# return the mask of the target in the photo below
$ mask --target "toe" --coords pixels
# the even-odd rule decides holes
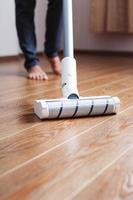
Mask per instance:
[[[33,79],[33,75],[31,74],[29,74],[28,77],[29,79]]]
[[[48,76],[44,73],[43,74],[43,80],[48,80]]]
[[[41,74],[39,74],[39,80],[43,80],[43,75]]]
[[[35,80],[37,80],[37,75],[34,74],[32,79]]]
[[[42,80],[40,78],[40,74],[36,74],[36,80]]]
[[[55,74],[60,75],[61,75],[61,70],[60,69],[56,69],[55,67],[54,72]]]

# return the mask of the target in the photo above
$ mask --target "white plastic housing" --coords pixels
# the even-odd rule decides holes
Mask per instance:
[[[48,106],[45,100],[35,100],[34,103],[34,113],[41,119],[45,119],[49,118],[49,111]]]
[[[112,97],[113,100],[115,105],[114,108],[113,113],[117,114],[119,112],[120,108],[120,99],[117,97]]]
[[[74,58],[70,57],[66,57],[62,60],[61,64],[62,74],[61,82],[63,97],[67,98],[72,94],[76,94],[78,97],[79,95],[77,87],[77,79],[76,64],[76,60]]]
[[[94,97],[80,97],[80,99],[61,99],[41,100],[36,100],[34,103],[34,111],[37,116],[41,119],[45,119],[52,118],[50,119],[59,118],[78,117],[100,115],[104,115],[115,114],[119,111],[120,105],[120,101],[118,97],[102,96],[96,96]]]

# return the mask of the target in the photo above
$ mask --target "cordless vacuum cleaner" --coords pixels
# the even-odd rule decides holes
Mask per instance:
[[[83,97],[79,96],[79,93],[77,87],[76,61],[74,58],[73,51],[73,27],[72,4],[72,0],[63,0],[63,6],[64,28],[64,59],[62,60],[61,67],[62,68],[61,83],[63,98],[58,99],[42,100],[36,100],[34,103],[34,111],[37,116],[41,119],[51,119],[68,118],[81,117],[98,115],[102,115],[115,114],[118,112],[120,105],[120,101],[118,97],[105,96]]]

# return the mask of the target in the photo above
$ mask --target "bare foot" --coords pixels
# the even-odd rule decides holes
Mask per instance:
[[[32,67],[28,70],[28,78],[34,80],[48,80],[48,76],[47,75],[42,69],[39,65],[36,65]]]
[[[52,68],[53,72],[57,75],[61,75],[61,64],[59,56],[54,57],[53,58],[51,57],[47,57],[48,60]]]

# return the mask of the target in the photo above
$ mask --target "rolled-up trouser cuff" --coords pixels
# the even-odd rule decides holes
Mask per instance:
[[[57,57],[58,56],[58,52],[49,52],[45,51],[45,55],[48,57],[52,57],[50,58]]]
[[[34,65],[39,65],[40,62],[39,59],[33,59],[35,60],[31,60],[25,61],[24,65],[27,70],[31,69],[29,68],[36,66]]]

